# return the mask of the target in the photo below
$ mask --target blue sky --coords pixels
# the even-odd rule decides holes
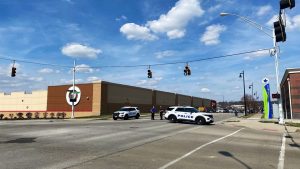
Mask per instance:
[[[107,66],[148,65],[160,63],[181,62],[272,47],[272,39],[256,29],[234,16],[219,17],[219,12],[228,12],[247,17],[267,27],[272,28],[272,24],[279,10],[279,1],[269,0],[264,1],[254,0],[246,0],[242,1],[234,0],[223,1],[219,0],[89,0],[27,0],[0,0],[0,57],[60,65],[72,66],[75,59],[78,66],[76,75],[77,83],[85,83],[102,80],[113,82],[214,99],[219,101],[226,100],[240,100],[243,92],[242,79],[239,78],[239,73],[244,69],[246,81],[247,93],[251,93],[248,87],[253,81],[254,89],[261,98],[261,80],[265,77],[269,78],[272,92],[276,91],[276,84],[274,62],[274,58],[270,56],[268,51],[213,60],[189,63],[193,75],[187,77],[183,75],[184,63],[160,66],[152,66],[153,78],[147,79],[147,66],[130,68],[118,67],[102,67]],[[72,76],[70,68],[16,62],[17,70],[17,76],[13,78],[10,75],[12,61],[0,59],[0,92],[27,91],[45,89],[50,85],[71,84]],[[300,60],[296,58],[300,50],[299,46],[300,20],[300,11],[297,3],[295,8],[286,10],[287,22],[287,41],[280,44],[280,80],[286,68],[296,68],[300,67]]]

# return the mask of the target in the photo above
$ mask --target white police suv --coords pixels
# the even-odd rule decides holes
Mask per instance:
[[[187,106],[172,106],[167,109],[165,115],[165,119],[170,120],[168,121],[172,122],[189,121],[194,122],[197,124],[202,124],[200,125],[207,124],[215,122],[214,121],[213,115],[211,113],[201,112],[193,107]]]
[[[119,118],[121,119],[128,120],[126,119],[131,118],[133,117],[137,119],[139,119],[140,115],[140,111],[139,111],[138,107],[122,107],[121,109],[113,113],[113,119],[116,120]]]

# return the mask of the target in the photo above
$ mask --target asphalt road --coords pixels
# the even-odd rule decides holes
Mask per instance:
[[[21,169],[44,168],[54,169],[63,168],[74,168],[129,169],[155,169],[170,168],[187,169],[192,168],[215,169],[226,168],[230,169],[251,168],[265,169],[272,168],[277,168],[279,162],[280,152],[282,145],[282,133],[254,130],[236,126],[234,127],[225,125],[219,122],[213,125],[200,126],[186,123],[169,123],[164,120],[157,120],[151,121],[148,117],[143,119],[126,121],[120,120],[116,121],[110,120],[78,120],[72,121],[68,120],[62,121],[63,120],[45,121],[41,120],[35,121],[0,121],[0,169],[6,169],[23,168]],[[286,136],[284,164],[284,168],[293,169],[299,168],[300,146],[294,141],[300,137],[291,133]],[[215,114],[216,121],[219,121],[230,118],[231,114]]]

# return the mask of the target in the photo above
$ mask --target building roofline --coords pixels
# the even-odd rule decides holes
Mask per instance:
[[[300,73],[300,68],[287,68],[285,71],[285,72],[281,81],[280,86],[284,86],[283,85],[289,74]]]

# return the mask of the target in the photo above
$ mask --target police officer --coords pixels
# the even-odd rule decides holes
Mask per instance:
[[[160,111],[159,109],[160,116],[160,120],[163,120],[163,116],[164,110],[163,111],[162,106],[160,106]]]
[[[154,118],[156,110],[155,106],[153,106],[150,111],[151,113],[151,120],[154,120]]]

